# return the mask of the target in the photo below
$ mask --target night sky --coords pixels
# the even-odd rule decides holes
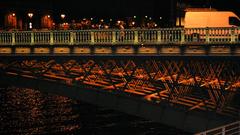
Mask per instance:
[[[33,10],[36,12],[41,12],[45,10],[50,10],[57,14],[61,12],[65,12],[66,13],[73,18],[86,17],[126,17],[135,15],[138,16],[146,16],[144,15],[160,17],[158,16],[169,17],[170,15],[170,11],[171,7],[170,4],[170,0],[0,0],[0,9],[3,10],[9,9],[14,10],[18,9],[25,10]],[[190,5],[193,7],[209,7],[211,4],[211,7],[216,8],[222,10],[231,10],[235,12],[240,16],[240,0],[176,0],[186,5]]]

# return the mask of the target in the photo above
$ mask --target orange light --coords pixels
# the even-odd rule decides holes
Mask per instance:
[[[49,18],[52,16],[48,15],[46,16]]]
[[[15,16],[15,13],[12,13],[12,16]]]
[[[33,17],[33,13],[28,13],[29,18],[32,18]]]
[[[62,14],[60,15],[62,19],[63,19],[67,16],[64,14]]]

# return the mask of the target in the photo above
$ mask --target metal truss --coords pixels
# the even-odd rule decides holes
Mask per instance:
[[[22,60],[2,60],[0,63],[0,69],[7,74],[13,74],[26,77],[49,80],[50,81],[58,81],[70,86],[79,85],[116,93],[124,93],[128,96],[133,96],[151,102],[160,103],[164,103],[190,111],[203,111],[212,112],[233,117],[239,117],[240,111],[240,62],[226,59],[221,60],[197,59],[168,59],[146,58],[142,59],[134,58],[125,59],[117,58],[100,58],[97,59],[89,57],[91,58],[74,59],[70,60],[59,60],[55,59],[49,60],[28,59]]]

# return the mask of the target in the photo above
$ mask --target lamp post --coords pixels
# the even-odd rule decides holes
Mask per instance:
[[[33,14],[34,13],[28,13],[28,16],[30,20],[29,23],[29,29],[32,29],[33,28],[31,20],[32,20]]]
[[[65,25],[64,20],[66,16],[66,15],[62,13],[60,16],[61,18],[61,25],[60,23],[61,28],[65,29],[64,28],[64,23]]]
[[[16,14],[14,13],[11,14],[11,19],[12,27],[15,28],[16,28],[15,22],[16,20],[15,21]]]

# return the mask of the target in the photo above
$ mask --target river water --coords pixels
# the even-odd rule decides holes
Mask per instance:
[[[181,135],[190,134],[180,130],[147,120],[138,117],[132,116],[127,114],[96,106],[92,105],[79,101],[73,100],[69,98],[61,96],[58,96],[40,92],[36,90],[29,89],[25,89],[13,87],[6,87],[4,88],[0,88],[0,134],[16,135],[47,134],[56,134],[91,135],[177,135]]]

